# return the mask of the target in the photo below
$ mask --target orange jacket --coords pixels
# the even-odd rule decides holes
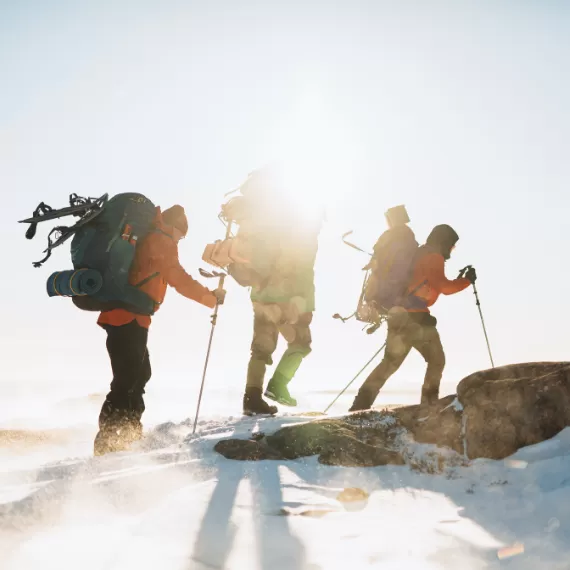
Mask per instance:
[[[431,307],[437,300],[441,294],[448,295],[454,294],[464,290],[471,284],[469,280],[465,278],[450,280],[446,278],[444,269],[445,263],[444,257],[429,246],[422,246],[414,268],[413,277],[408,292],[415,297],[422,301],[426,308],[419,308],[407,309],[411,312],[430,312],[427,307]]]
[[[151,297],[158,305],[157,310],[164,300],[168,284],[172,286],[182,295],[211,308],[215,307],[216,299],[212,292],[192,278],[183,268],[180,264],[178,254],[178,246],[173,237],[173,228],[165,225],[161,218],[160,208],[157,208],[157,215],[155,223],[155,230],[151,233],[139,244],[128,281],[134,285],[156,274],[139,288]],[[106,325],[121,326],[129,323],[136,319],[139,325],[148,328],[151,322],[151,316],[134,314],[124,309],[114,309],[114,310],[102,312],[98,320],[98,325]]]

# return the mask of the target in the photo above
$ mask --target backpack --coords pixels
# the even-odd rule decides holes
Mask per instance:
[[[376,242],[370,263],[362,269],[366,272],[355,312],[347,317],[342,317],[338,312],[332,317],[345,322],[355,317],[357,321],[371,325],[365,327],[367,334],[371,334],[378,330],[387,317],[390,310],[405,300],[419,246],[411,229],[405,225],[399,225],[384,232]],[[347,234],[343,238],[344,243],[357,250],[366,253],[366,251],[344,240]]]
[[[261,215],[257,207],[257,201],[250,195],[243,196],[233,198],[222,206],[220,217],[227,224],[236,224],[238,229],[235,235],[230,235],[223,240],[219,240],[206,246],[202,258],[207,263],[226,270],[229,275],[240,285],[244,287],[263,287],[271,276],[276,263],[281,253],[281,240],[286,239],[291,230],[291,225],[287,225],[287,231],[283,231],[284,224],[280,224],[270,216]]]
[[[141,282],[134,285],[129,284],[129,275],[138,244],[153,230],[156,211],[155,205],[146,197],[137,193],[119,193],[109,200],[107,194],[98,199],[77,197],[74,193],[70,197],[70,206],[56,211],[43,203],[38,206],[33,217],[21,222],[31,224],[26,234],[27,239],[33,239],[38,223],[70,215],[81,218],[72,226],[57,226],[49,233],[45,259],[34,263],[34,267],[41,267],[49,258],[54,249],[72,237],[71,248],[71,258],[73,269],[52,274],[48,279],[46,287],[49,296],[69,296],[78,308],[88,311],[98,311],[123,308],[139,314],[152,315],[157,306],[150,297],[140,290],[141,286],[158,275],[153,275]]]
[[[366,268],[370,273],[364,287],[364,299],[366,303],[374,306],[380,314],[386,315],[392,308],[404,302],[409,284],[411,280],[414,263],[419,246],[411,229],[406,225],[400,225],[385,231],[375,244],[372,259]]]

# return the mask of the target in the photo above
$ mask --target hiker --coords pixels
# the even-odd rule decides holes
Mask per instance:
[[[286,340],[287,346],[264,392],[264,397],[286,406],[296,406],[298,401],[290,394],[288,386],[304,359],[311,351],[312,340],[310,327],[315,307],[314,267],[318,245],[317,240],[321,222],[314,220],[311,226],[303,227],[295,223],[294,213],[290,219],[284,219],[280,228],[274,228],[275,233],[280,237],[278,254],[272,261],[270,273],[264,282],[252,286],[250,295],[254,316],[251,355],[247,371],[246,387],[243,402],[243,412],[247,415],[277,413],[277,407],[268,404],[262,397],[266,367],[273,364],[273,357],[280,335]]]
[[[239,228],[235,236],[206,246],[203,260],[216,266],[226,268],[229,275],[240,285],[251,288],[250,296],[254,315],[251,357],[248,366],[245,392],[243,398],[243,411],[244,415],[275,414],[278,409],[264,400],[263,396],[287,406],[297,406],[297,401],[289,394],[288,386],[303,360],[311,351],[311,325],[315,303],[314,268],[318,245],[318,236],[324,216],[321,208],[314,211],[309,207],[302,208],[292,199],[279,166],[261,168],[251,172],[246,180],[238,189],[241,193],[222,206],[221,217],[229,223],[236,223]],[[273,357],[280,335],[287,341],[288,346],[281,358],[264,393],[263,389],[267,365],[273,365]]]
[[[95,455],[124,450],[132,443],[142,437],[141,417],[145,409],[144,399],[145,387],[151,376],[151,369],[147,347],[148,331],[151,321],[151,316],[131,312],[121,307],[101,312],[98,323],[107,333],[107,346],[113,373],[113,380],[99,416],[99,430],[94,443]],[[176,205],[161,213],[158,207],[152,230],[137,247],[134,261],[129,276],[129,282],[136,285],[153,300],[157,308],[162,304],[168,284],[176,289],[178,293],[211,308],[224,302],[225,290],[210,291],[192,278],[181,266],[178,257],[178,242],[187,235],[188,223],[183,207]]]
[[[403,299],[388,311],[388,331],[385,354],[381,363],[375,368],[362,385],[349,411],[359,411],[371,408],[380,390],[386,382],[400,367],[413,347],[420,353],[427,363],[427,369],[421,393],[421,404],[430,405],[438,400],[440,383],[445,364],[445,357],[439,334],[436,327],[437,321],[430,313],[429,309],[437,300],[440,294],[448,295],[457,293],[464,290],[477,280],[475,269],[471,267],[461,276],[454,280],[448,280],[445,275],[444,267],[459,238],[458,234],[448,225],[439,225],[433,228],[424,245],[418,248],[414,257],[411,273],[411,279]]]

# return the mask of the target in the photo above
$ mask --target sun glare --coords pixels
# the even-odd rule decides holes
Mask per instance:
[[[313,89],[305,93],[292,110],[284,115],[275,132],[270,159],[272,163],[277,164],[285,191],[289,193],[290,199],[298,203],[300,211],[304,211],[311,215],[334,208],[349,190],[354,166],[354,154],[353,140],[338,114],[333,111],[317,90]]]

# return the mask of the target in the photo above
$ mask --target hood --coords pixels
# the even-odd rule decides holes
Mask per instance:
[[[438,252],[442,254],[446,261],[450,258],[452,248],[453,248],[459,239],[459,237],[455,230],[450,225],[442,224],[433,228],[426,241],[426,244]]]

